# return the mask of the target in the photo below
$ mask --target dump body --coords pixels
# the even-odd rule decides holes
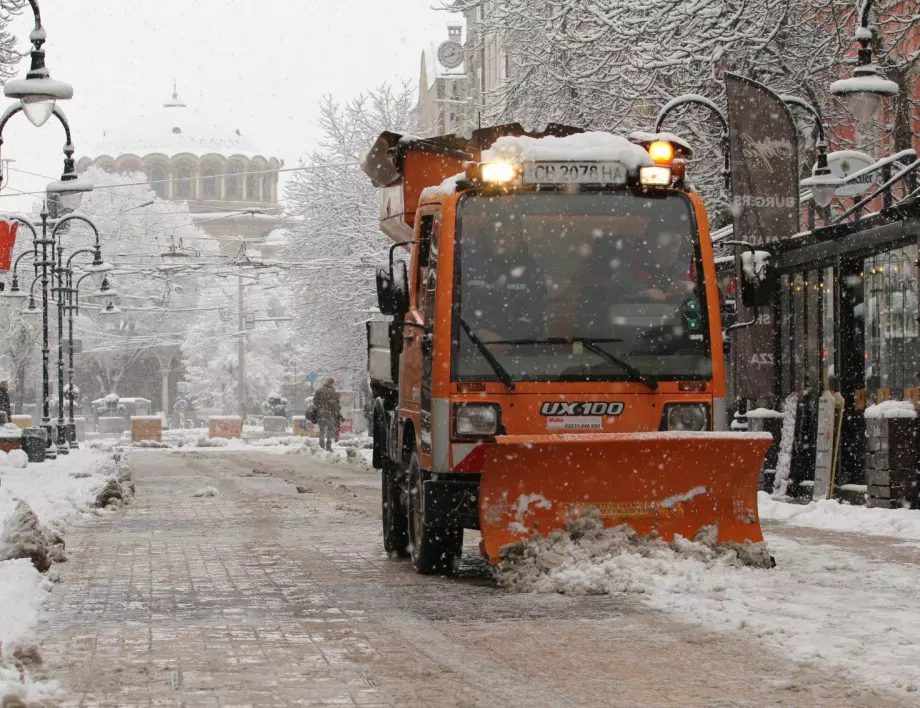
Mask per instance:
[[[717,523],[719,541],[762,541],[756,509],[756,481],[770,438],[711,432],[725,395],[721,323],[714,262],[705,211],[699,197],[676,180],[653,190],[636,186],[635,174],[653,163],[642,148],[610,140],[575,136],[551,143],[515,169],[516,184],[495,186],[467,174],[444,174],[458,168],[456,143],[445,157],[429,144],[408,157],[389,152],[392,164],[411,164],[431,182],[410,217],[383,216],[390,237],[412,241],[408,266],[408,309],[389,321],[369,322],[369,357],[375,396],[375,464],[384,470],[384,539],[404,507],[415,546],[426,530],[454,539],[445,529],[480,528],[484,552],[494,564],[503,546],[536,531],[545,533],[584,513],[598,514],[608,526],[628,523],[641,533],[693,536],[700,529]],[[531,143],[504,138],[494,149],[530,150]],[[399,177],[384,190],[409,194]],[[572,148],[578,160],[538,158],[564,156]],[[376,171],[384,180],[400,172]],[[597,160],[585,159],[596,144]],[[389,375],[381,360],[389,355]]]

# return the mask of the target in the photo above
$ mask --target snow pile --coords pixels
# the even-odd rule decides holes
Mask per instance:
[[[13,423],[6,423],[0,426],[0,439],[8,440],[15,439],[20,439],[22,436],[22,429]]]
[[[750,282],[763,282],[766,278],[769,265],[771,261],[771,256],[770,252],[757,250],[753,252],[744,252],[741,257],[742,269],[746,279]]]
[[[491,148],[483,153],[482,161],[487,162],[495,160],[534,161],[603,161],[620,162],[633,172],[641,166],[648,166],[654,163],[646,150],[623,137],[604,132],[587,132],[560,138],[554,137],[533,138],[526,136],[504,136],[495,141]]]
[[[901,401],[889,400],[881,403],[869,406],[864,413],[865,419],[912,418],[917,418],[917,412],[913,404],[908,401]]]
[[[465,173],[459,173],[444,180],[438,185],[425,188],[422,191],[419,198],[420,203],[426,200],[454,194],[458,191],[458,183],[467,178]]]
[[[30,644],[32,629],[37,623],[39,610],[53,584],[36,570],[28,559],[0,562],[0,606],[3,610],[0,620],[0,697],[15,696],[25,702],[49,701],[55,697],[59,690],[58,681],[33,681],[19,657]]]
[[[214,487],[209,485],[195,491],[192,496],[197,498],[206,497],[214,497],[219,495],[219,491]]]
[[[870,508],[841,504],[835,500],[826,500],[814,501],[806,505],[791,504],[778,501],[763,492],[758,492],[758,507],[759,515],[762,520],[781,521],[792,525],[839,531],[891,537],[909,540],[920,540],[920,512],[905,509],[892,509]]]
[[[27,503],[19,500],[13,512],[5,520],[0,540],[0,562],[17,559],[29,559],[38,572],[46,572],[51,566],[52,562],[61,562],[66,561],[63,538],[57,533],[40,523],[37,516]]]
[[[229,443],[229,440],[224,438],[208,438],[202,437],[197,440],[197,447],[207,448],[208,447],[228,447]]]
[[[751,419],[784,418],[784,413],[770,409],[764,408],[757,408],[747,411],[744,415],[744,417]]]
[[[119,453],[109,455],[83,447],[55,460],[22,468],[0,467],[0,556],[0,631],[0,696],[13,695],[26,702],[50,700],[58,690],[57,682],[36,682],[30,676],[28,664],[37,662],[29,650],[39,609],[51,587],[51,582],[38,571],[48,569],[52,562],[64,560],[62,538],[68,521],[93,511],[101,491],[114,483],[122,498],[128,494],[130,470]]]
[[[0,460],[0,466],[4,466],[16,469],[25,469],[28,465],[28,456],[22,449],[16,449],[4,454]]]
[[[675,581],[697,583],[715,568],[752,566],[759,568],[771,568],[772,559],[764,543],[716,544],[716,526],[702,528],[692,542],[679,536],[669,543],[653,537],[640,537],[627,525],[606,529],[600,520],[590,515],[569,523],[564,531],[558,529],[547,536],[535,534],[502,549],[502,558],[495,571],[499,585],[513,591],[586,595],[590,594],[645,593],[651,584],[655,586],[666,585]],[[675,568],[682,569],[683,575],[674,572]]]
[[[783,420],[780,443],[773,487],[773,494],[777,496],[785,496],[790,480],[792,454],[794,446],[795,431],[798,405],[798,400],[795,394],[790,394],[785,400],[783,410]]]

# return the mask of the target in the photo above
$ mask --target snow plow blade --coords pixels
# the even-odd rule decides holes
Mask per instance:
[[[655,534],[669,542],[677,533],[691,540],[702,527],[718,524],[718,542],[763,542],[757,507],[758,476],[772,437],[768,434],[658,432],[646,433],[521,436],[501,436],[487,449],[480,487],[480,520],[484,551],[493,565],[499,561],[501,548],[535,532],[545,535],[554,530],[566,528],[566,522],[588,513],[597,513],[607,527],[629,524],[639,535]]]

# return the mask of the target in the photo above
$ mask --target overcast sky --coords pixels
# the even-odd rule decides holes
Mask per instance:
[[[102,136],[102,132],[133,116],[146,114],[169,98],[174,77],[178,82],[179,95],[188,105],[223,116],[253,138],[264,154],[281,158],[291,167],[315,138],[316,103],[326,92],[343,99],[381,83],[407,79],[417,84],[422,47],[446,37],[446,25],[452,15],[431,9],[442,4],[438,0],[127,0],[39,0],[47,35],[47,63],[53,77],[73,84],[74,99],[62,103],[74,133],[77,158],[86,155]],[[7,197],[15,191],[43,190],[48,176],[57,179],[61,173],[63,134],[54,118],[38,130],[20,114],[4,129],[2,157],[16,159],[0,200],[0,211],[31,208],[31,199]],[[14,26],[24,52],[33,17],[28,9]],[[24,58],[18,77],[23,78],[29,64]],[[38,173],[41,177],[32,177],[16,170]]]

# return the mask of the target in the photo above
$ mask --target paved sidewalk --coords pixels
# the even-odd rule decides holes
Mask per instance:
[[[375,474],[305,456],[131,451],[138,497],[126,510],[69,529],[69,562],[60,567],[62,579],[52,594],[41,630],[46,674],[61,681],[68,694],[58,705],[75,706],[397,706],[401,707],[592,706],[893,706],[906,704],[835,673],[797,664],[764,650],[741,635],[714,634],[654,613],[628,598],[512,594],[496,590],[471,538],[460,580],[416,576],[407,563],[387,560],[380,545],[379,492]],[[192,493],[210,484],[220,495],[195,499]]]
[[[315,578],[336,569],[301,563],[293,565],[284,546],[307,543],[307,528],[296,523],[304,504],[281,508],[269,500],[280,494],[299,501],[295,488],[277,480],[228,475],[252,473],[227,462],[197,461],[137,454],[136,501],[125,513],[94,521],[74,536],[75,546],[50,606],[51,627],[42,631],[52,638],[43,649],[47,665],[68,667],[67,683],[74,696],[65,705],[267,705],[340,705],[377,706],[386,704],[355,658],[374,652],[359,630],[365,614],[358,608],[337,606],[317,586]],[[216,485],[222,494],[213,498],[193,498],[193,492],[207,484]]]

